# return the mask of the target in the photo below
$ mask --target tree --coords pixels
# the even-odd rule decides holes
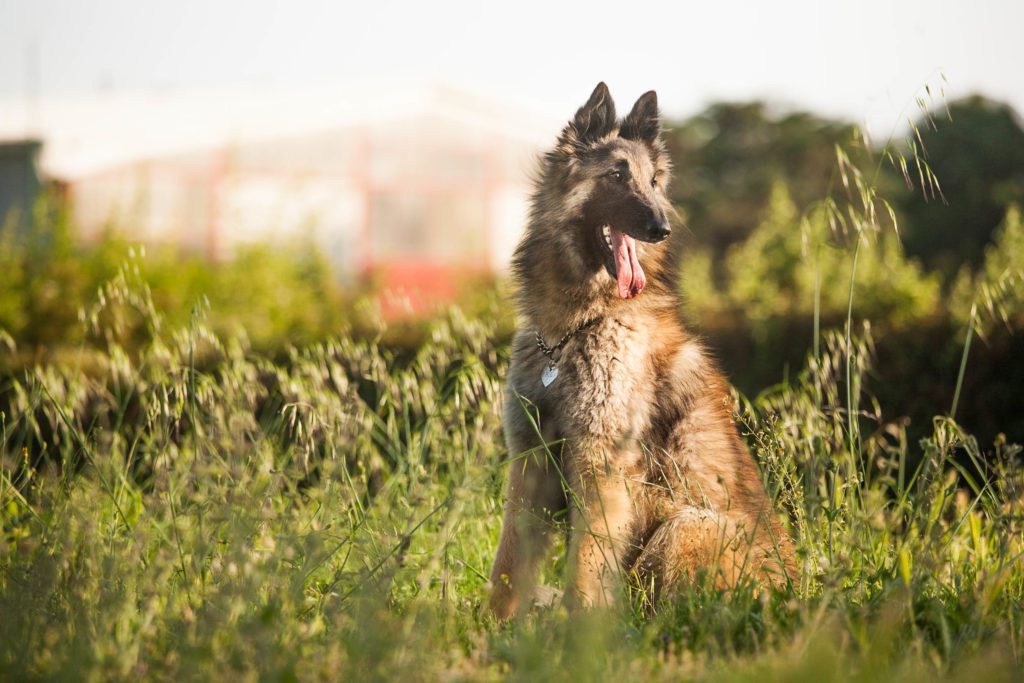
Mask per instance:
[[[937,113],[916,123],[923,145],[922,154],[939,180],[946,203],[939,198],[926,198],[920,190],[903,193],[898,204],[905,219],[904,240],[908,253],[918,257],[930,268],[941,270],[948,280],[965,261],[974,267],[979,265],[996,228],[1002,221],[1009,203],[1024,200],[1024,130],[1017,115],[1008,105],[976,95],[953,103],[948,107],[952,121]]]
[[[675,167],[675,178],[670,188],[672,199],[685,212],[693,238],[698,244],[711,247],[716,257],[721,257],[730,246],[745,239],[758,224],[769,205],[773,187],[777,181],[785,179],[795,204],[799,209],[827,195],[835,161],[834,144],[848,144],[853,137],[853,126],[825,119],[803,112],[778,113],[762,102],[714,104],[703,112],[687,120],[667,125],[666,139]]]

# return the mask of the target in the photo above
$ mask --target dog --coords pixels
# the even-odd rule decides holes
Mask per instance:
[[[502,419],[511,461],[501,535],[490,579],[489,608],[500,621],[529,609],[537,591],[537,574],[559,520],[568,518],[567,586],[562,595],[570,610],[613,605],[626,584],[641,592],[648,605],[706,571],[718,586],[728,589],[747,576],[759,583],[782,584],[795,576],[792,543],[775,515],[755,465],[735,425],[729,384],[699,341],[683,326],[670,219],[674,213],[666,192],[671,167],[663,141],[656,92],[642,94],[626,117],[618,120],[608,88],[601,82],[561,133],[554,148],[541,157],[534,184],[528,224],[512,260],[520,324],[513,341]]]

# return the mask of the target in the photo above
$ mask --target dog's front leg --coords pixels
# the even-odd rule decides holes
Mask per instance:
[[[633,460],[628,454],[609,447],[592,446],[573,450],[571,482],[572,528],[569,552],[569,577],[566,601],[571,610],[596,606],[611,606],[620,587],[622,565],[636,517],[636,509],[631,493],[635,481],[632,476]]]
[[[565,499],[556,467],[542,455],[530,454],[512,461],[510,468],[502,531],[491,575],[490,609],[498,620],[506,620],[522,610],[528,608],[533,595],[540,563],[548,547],[554,524],[552,514],[565,507]]]

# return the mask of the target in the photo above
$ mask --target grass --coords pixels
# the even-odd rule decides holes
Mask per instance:
[[[507,349],[495,344],[492,324],[453,311],[430,331],[430,342],[402,366],[376,345],[344,338],[294,351],[284,362],[270,362],[207,329],[201,311],[181,330],[164,325],[142,291],[132,312],[158,331],[149,345],[130,355],[111,338],[80,367],[50,365],[37,368],[6,389],[2,426],[0,595],[0,672],[5,678],[102,679],[170,678],[552,680],[678,679],[709,680],[1012,680],[1024,658],[1024,570],[1018,449],[1001,443],[985,452],[949,418],[936,418],[931,439],[908,444],[903,427],[862,412],[856,453],[848,449],[846,372],[861,395],[872,349],[870,335],[823,334],[821,351],[793,381],[752,400],[739,399],[737,413],[767,484],[798,543],[801,575],[789,590],[720,592],[701,582],[647,619],[626,600],[618,611],[573,618],[557,607],[504,627],[493,623],[483,610],[487,573],[499,530],[502,482],[509,457],[501,443],[499,406]],[[565,560],[556,554],[544,569],[546,583],[558,584]]]
[[[504,475],[511,460],[501,434],[502,383],[509,354],[498,306],[471,316],[454,309],[433,323],[416,353],[399,358],[365,335],[349,333],[268,358],[195,307],[188,321],[163,314],[135,263],[126,264],[82,314],[81,348],[15,375],[0,391],[0,679],[543,680],[862,681],[1019,680],[1024,660],[1024,484],[1019,448],[1004,441],[981,445],[955,422],[972,335],[982,333],[980,310],[1002,311],[1019,291],[1020,267],[1000,264],[995,289],[976,287],[951,412],[935,418],[926,438],[913,443],[905,420],[888,421],[870,392],[874,345],[869,325],[854,325],[854,289],[888,207],[840,149],[836,151],[844,194],[826,199],[815,220],[854,236],[849,273],[822,272],[825,238],[814,237],[814,344],[800,372],[755,398],[736,395],[736,416],[770,494],[796,543],[800,573],[789,586],[768,592],[747,584],[723,593],[704,577],[650,615],[626,593],[616,609],[571,616],[560,607],[543,608],[511,624],[498,625],[486,614],[486,579],[499,532]],[[839,275],[846,315],[842,331],[819,330],[824,275]],[[564,545],[543,566],[543,582],[560,586],[565,566]],[[911,149],[921,186],[932,187],[930,173]],[[15,339],[0,333],[0,344],[17,353]]]

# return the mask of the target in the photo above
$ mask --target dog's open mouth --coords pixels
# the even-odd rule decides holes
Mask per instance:
[[[617,294],[620,298],[627,299],[636,297],[644,288],[646,284],[646,277],[643,270],[638,262],[636,240],[632,237],[607,225],[602,228],[602,235],[608,252],[605,265],[610,275],[617,283]]]

